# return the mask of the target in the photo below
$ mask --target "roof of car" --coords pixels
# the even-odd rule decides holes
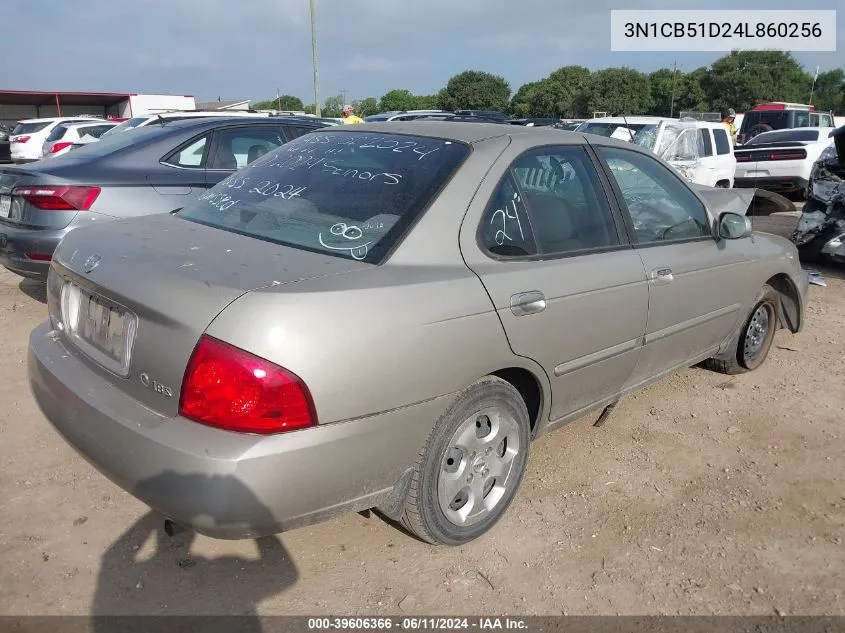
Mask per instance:
[[[634,124],[643,124],[656,123],[665,120],[674,120],[668,117],[652,116],[628,116],[624,117],[620,116],[616,116],[612,117],[603,117],[588,119],[583,122],[588,123],[606,123],[621,124],[625,123]]]
[[[92,120],[90,121],[79,122],[77,121],[70,121],[60,124],[64,127],[69,129],[72,128],[79,128],[91,126],[99,126],[103,125],[116,126],[119,124],[113,121],[101,120]]]
[[[214,127],[222,125],[233,126],[278,125],[281,123],[295,123],[300,125],[309,123],[304,120],[292,118],[288,121],[283,117],[249,117],[237,116],[227,117],[216,116],[212,117],[193,117],[182,119],[162,119],[163,127],[170,129],[176,129]],[[316,120],[313,126],[317,128],[325,127]],[[158,123],[153,121],[146,127],[155,127]]]
[[[443,139],[472,144],[503,136],[517,137],[531,141],[535,139],[540,143],[556,139],[570,143],[574,140],[584,143],[588,135],[592,142],[608,145],[614,145],[640,150],[639,146],[624,141],[598,136],[562,130],[547,126],[519,126],[490,123],[455,122],[431,120],[417,120],[415,121],[397,121],[369,123],[331,128],[331,132],[402,134]]]

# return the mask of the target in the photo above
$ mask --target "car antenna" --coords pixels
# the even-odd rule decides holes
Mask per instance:
[[[625,126],[629,133],[631,140],[632,144],[634,141],[634,136],[632,131],[628,124],[626,116],[623,113],[622,116]]]

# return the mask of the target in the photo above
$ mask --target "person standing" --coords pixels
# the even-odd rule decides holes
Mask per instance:
[[[732,139],[736,139],[737,129],[734,123],[735,119],[735,112],[733,109],[729,109],[726,114],[726,115],[722,120],[722,122],[728,129],[729,134]]]
[[[363,119],[354,114],[354,109],[352,105],[347,104],[343,106],[342,112],[343,120],[343,124],[358,124],[365,123]]]

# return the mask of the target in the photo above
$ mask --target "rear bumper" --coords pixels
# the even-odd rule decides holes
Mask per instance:
[[[45,282],[50,264],[49,260],[42,261],[29,258],[26,254],[37,254],[51,257],[59,242],[72,227],[55,230],[44,230],[22,229],[0,223],[0,265],[19,275]]]
[[[212,537],[229,539],[254,538],[310,524],[342,513],[374,507],[388,500],[394,486],[414,463],[435,422],[450,400],[445,397],[375,416],[272,436],[245,435],[214,429],[182,418],[160,416],[109,384],[77,356],[45,322],[31,333],[28,360],[29,382],[38,405],[55,429],[89,462],[120,487],[172,520]]]
[[[781,177],[769,177],[751,178],[737,177],[734,181],[734,187],[739,188],[759,188],[774,191],[802,191],[806,189],[808,182],[805,178],[794,176],[785,176]]]

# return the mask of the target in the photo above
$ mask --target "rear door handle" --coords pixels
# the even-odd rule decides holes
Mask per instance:
[[[530,291],[515,294],[511,296],[510,305],[512,313],[517,316],[524,316],[541,312],[546,309],[546,300],[544,294],[539,291]]]
[[[667,268],[660,268],[662,269],[657,269],[651,272],[650,279],[653,284],[657,285],[661,285],[671,283],[674,279],[674,277],[671,269]]]

